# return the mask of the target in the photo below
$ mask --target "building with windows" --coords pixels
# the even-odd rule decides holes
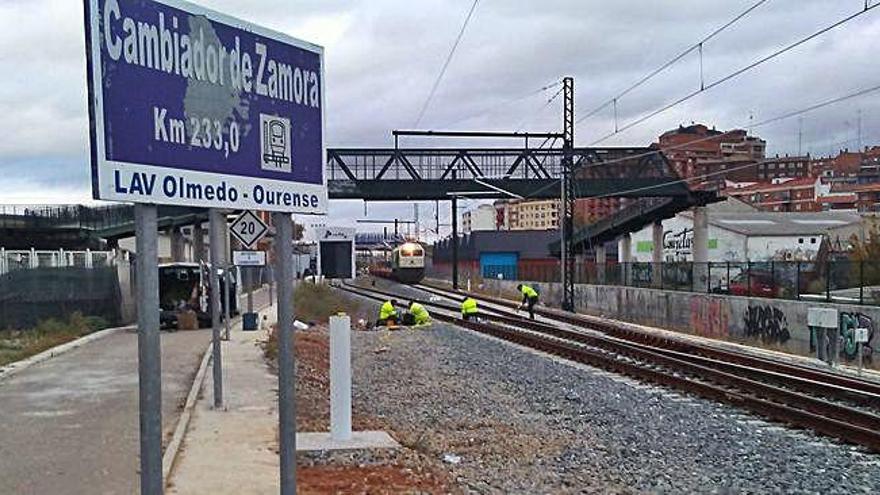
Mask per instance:
[[[880,183],[863,184],[854,190],[857,197],[856,206],[859,212],[866,213],[880,213]]]
[[[689,126],[680,126],[661,135],[653,147],[663,149],[666,157],[676,172],[684,178],[691,178],[699,175],[697,167],[698,162],[722,162],[727,160],[740,161],[747,160],[758,161],[764,158],[766,147],[766,142],[759,138],[748,135],[747,131],[740,129],[723,132],[702,124],[693,124]]]
[[[500,230],[551,230],[558,229],[559,223],[559,200],[504,200],[496,201],[494,205],[495,213],[495,229]]]
[[[466,234],[477,231],[497,230],[496,221],[496,209],[494,205],[487,204],[483,204],[472,210],[467,211],[462,214],[462,232]]]
[[[777,155],[776,157],[764,159],[757,165],[757,178],[761,181],[768,181],[778,178],[805,178],[814,176],[812,168],[813,162],[809,155],[801,156],[785,156],[781,157]]]
[[[770,183],[763,182],[750,185],[746,187],[725,189],[724,195],[740,199],[750,203],[762,211],[783,212],[803,212],[820,211],[821,207],[817,202],[817,186],[821,185],[821,180],[809,177],[796,179],[775,179]]]
[[[846,244],[852,234],[861,235],[863,225],[862,219],[858,214],[843,212],[783,213],[756,211],[725,211],[723,203],[708,206],[708,261],[713,262],[772,261],[811,261],[815,259],[824,241]],[[693,212],[686,211],[662,222],[663,261],[692,261],[693,235]],[[653,246],[653,226],[632,234],[631,253],[633,261],[648,262],[652,260]]]
[[[861,159],[857,180],[861,184],[875,183],[880,182],[880,146],[875,146],[871,148],[866,147]]]

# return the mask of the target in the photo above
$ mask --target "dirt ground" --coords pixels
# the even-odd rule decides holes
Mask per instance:
[[[354,460],[341,461],[339,456],[330,456],[326,464],[314,461],[298,462],[297,481],[299,493],[312,494],[326,494],[445,493],[457,492],[447,471],[439,465],[404,446],[397,454],[375,456],[380,461],[365,461],[359,456]],[[329,340],[326,327],[320,326],[315,329],[295,333],[295,351],[297,362],[297,426],[302,431],[327,431],[329,427]],[[353,426],[355,430],[375,429],[388,431],[395,437],[395,432],[378,418],[361,415],[356,409],[353,413]]]

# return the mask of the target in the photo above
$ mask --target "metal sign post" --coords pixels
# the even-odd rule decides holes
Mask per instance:
[[[261,268],[266,265],[266,251],[258,251],[236,250],[232,252],[233,258],[233,264],[242,276],[242,281],[245,285],[247,298],[247,307],[246,312],[242,314],[242,331],[253,331],[258,329],[258,316],[253,310],[253,268]]]
[[[224,321],[225,331],[224,340],[230,340],[230,325],[231,313],[230,298],[232,279],[231,265],[227,262],[224,267]]]
[[[210,255],[210,299],[212,319],[212,356],[213,404],[215,409],[222,409],[223,403],[222,363],[221,350],[221,294],[218,271],[221,265],[222,254],[225,244],[222,230],[225,223],[222,213],[216,209],[210,209],[209,215]]]
[[[278,318],[277,327],[279,374],[279,426],[281,489],[282,495],[293,495],[296,491],[296,462],[295,458],[296,446],[296,418],[294,394],[295,390],[295,376],[293,328],[294,321],[292,255],[293,227],[291,214],[275,213],[272,218],[277,230],[276,245],[277,288]]]
[[[158,494],[163,492],[162,463],[161,355],[160,341],[158,260],[157,209],[155,205],[137,204],[135,209],[137,265],[138,337],[139,419],[140,425],[140,485],[142,494]]]

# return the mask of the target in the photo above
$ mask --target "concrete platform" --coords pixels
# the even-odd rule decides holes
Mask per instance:
[[[389,434],[383,431],[360,431],[352,433],[352,438],[347,441],[337,441],[332,439],[329,432],[304,432],[296,434],[296,447],[298,452],[317,451],[350,450],[377,449],[395,449],[401,447]]]

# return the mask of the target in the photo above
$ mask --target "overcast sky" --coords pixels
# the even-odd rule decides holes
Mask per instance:
[[[535,93],[537,89],[566,75],[575,77],[577,113],[583,115],[752,5],[756,0],[709,2],[702,0],[481,0],[442,83],[422,122],[422,128],[547,131],[560,129],[561,99],[545,105],[556,89]],[[325,46],[327,144],[332,147],[389,146],[391,128],[411,128],[471,4],[471,0],[313,0],[200,0],[203,5]],[[3,203],[78,202],[90,201],[82,2],[78,0],[0,0],[0,110],[5,128],[0,141],[0,195]],[[697,120],[719,128],[740,127],[880,83],[877,42],[880,37],[880,12],[880,7],[762,66],[608,140],[601,145],[647,145],[665,130]],[[706,84],[863,8],[865,0],[771,0],[704,46],[703,63]],[[768,141],[769,153],[797,153],[800,127],[802,149],[817,154],[857,145],[860,109],[862,145],[880,143],[880,92],[796,118],[752,130]],[[698,56],[694,53],[618,102],[618,120],[622,125],[700,87]],[[614,129],[610,107],[577,126],[576,143],[584,146]],[[336,202],[331,206],[333,222],[351,221],[364,213],[360,202]],[[411,206],[376,204],[369,207],[373,218],[411,217]],[[425,205],[421,216],[433,218],[433,205]]]

